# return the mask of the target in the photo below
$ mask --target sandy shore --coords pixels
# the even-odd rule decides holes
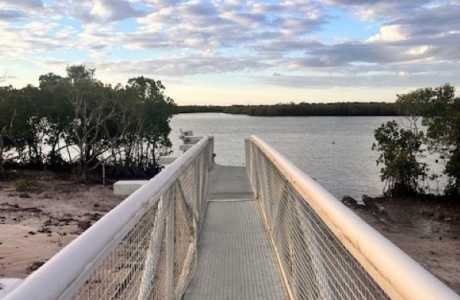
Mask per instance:
[[[79,184],[69,180],[59,179],[52,175],[37,174],[35,178],[28,181],[33,181],[33,188],[29,191],[18,191],[16,181],[0,182],[0,277],[24,278],[70,242],[121,201],[123,197],[115,196],[109,186]]]
[[[449,203],[435,200],[431,202],[412,199],[384,199],[380,198],[366,201],[369,205],[365,207],[352,206],[352,208],[367,222],[428,270],[453,289],[460,294],[460,203]]]
[[[110,186],[80,184],[48,174],[38,173],[27,178],[34,183],[31,191],[17,191],[17,181],[0,181],[0,277],[23,278],[39,267],[62,248],[84,231],[107,212],[118,204],[124,198],[113,194]],[[426,268],[455,290],[460,294],[460,203],[429,202],[411,199],[375,199],[366,201],[367,206],[349,205],[356,213]]]

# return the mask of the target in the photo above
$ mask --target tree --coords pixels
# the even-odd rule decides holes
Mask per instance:
[[[103,163],[111,170],[122,169],[120,173],[132,177],[152,177],[162,168],[158,162],[162,150],[171,146],[168,136],[171,130],[169,124],[175,105],[173,100],[166,95],[164,85],[159,81],[143,77],[131,78],[126,86],[119,85],[113,86],[104,84],[95,78],[95,70],[82,65],[68,66],[66,78],[52,73],[39,76],[39,87],[27,86],[21,89],[15,89],[11,87],[0,87],[0,175],[5,174],[5,162],[10,166],[50,168],[58,170],[63,167],[75,167],[82,181],[86,181],[89,174],[96,171]]]
[[[21,137],[16,144],[16,150],[22,162],[31,166],[38,167],[42,167],[46,156],[45,151],[46,144],[45,141],[48,126],[46,118],[46,112],[43,110],[42,99],[39,89],[30,85],[16,92],[18,99],[16,103],[16,107],[19,111],[17,121],[15,125],[17,131],[22,133]]]
[[[115,115],[115,108],[113,104],[112,91],[111,86],[105,86],[94,78],[95,69],[89,69],[82,65],[78,66],[71,66],[67,68],[67,79],[70,85],[68,98],[72,107],[72,120],[67,128],[66,137],[66,142],[76,146],[78,153],[79,173],[82,180],[86,182],[89,171],[96,168],[99,164],[98,158],[108,151],[109,145],[107,141],[106,130],[106,123]]]
[[[423,116],[422,124],[426,127],[427,135],[427,142],[431,151],[439,153],[441,157],[447,160],[444,172],[449,176],[449,184],[447,190],[448,193],[452,193],[459,194],[460,188],[460,98],[455,97],[455,88],[449,84],[444,85],[436,88],[430,88],[420,89],[404,95],[398,96],[397,102],[408,111]]]
[[[69,98],[70,89],[71,87],[68,79],[52,73],[48,73],[40,76],[39,78],[40,100],[42,115],[46,117],[46,129],[45,142],[50,149],[46,158],[46,164],[52,168],[60,168],[64,165],[68,164],[72,159],[69,153],[68,145],[64,143],[65,139],[65,133],[72,121],[73,115],[72,105]],[[67,162],[63,157],[61,153],[63,149],[67,149]]]
[[[173,112],[175,103],[172,98],[165,95],[165,88],[161,81],[156,81],[153,79],[147,78],[141,77],[132,78],[128,80],[128,84],[126,88],[133,97],[136,104],[134,113],[137,124],[135,126],[138,139],[137,147],[137,162],[151,167],[157,171],[160,167],[158,162],[159,158],[160,150],[165,147],[170,147],[169,134],[171,130],[169,123]]]
[[[426,164],[418,161],[417,158],[423,151],[421,148],[423,139],[423,133],[414,131],[409,129],[400,128],[396,121],[389,121],[375,130],[375,135],[376,143],[373,144],[372,149],[381,152],[377,160],[377,165],[383,165],[380,170],[381,178],[386,184],[386,188],[385,193],[392,195],[403,195],[416,193],[420,191],[419,180],[426,178],[427,168]]]
[[[14,90],[10,85],[5,87],[0,87],[0,177],[5,177],[5,170],[4,166],[7,160],[8,160],[7,156],[9,151],[13,148],[14,144],[14,128],[16,116],[17,116],[14,98]]]

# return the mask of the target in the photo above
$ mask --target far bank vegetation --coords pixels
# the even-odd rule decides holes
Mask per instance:
[[[175,113],[202,113],[215,112],[234,114],[242,114],[254,116],[390,116],[401,115],[399,108],[395,103],[377,102],[346,102],[324,103],[306,103],[308,102],[292,103],[282,103],[270,105],[242,105],[220,106],[209,105],[175,106]]]

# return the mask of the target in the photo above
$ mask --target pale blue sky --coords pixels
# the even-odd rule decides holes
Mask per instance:
[[[64,75],[66,66],[83,63],[96,68],[97,78],[108,83],[125,83],[129,77],[143,75],[163,80],[169,94],[180,104],[243,104],[310,101],[393,101],[396,94],[420,87],[440,85],[447,81],[459,87],[460,63],[460,0],[413,0],[409,1],[389,0],[297,0],[275,1],[210,0],[206,1],[154,0],[0,0],[0,74],[3,79],[2,83],[20,87],[30,83],[36,85],[40,74],[53,72]]]

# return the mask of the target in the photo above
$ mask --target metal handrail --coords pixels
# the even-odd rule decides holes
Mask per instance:
[[[206,150],[210,152],[205,165],[210,167],[212,163],[212,151],[213,137],[205,137],[139,189],[128,197],[77,238],[64,248],[41,267],[25,279],[16,289],[6,296],[5,300],[25,300],[32,299],[36,300],[63,299],[68,299],[73,297],[87,280],[89,273],[100,265],[101,261],[113,250],[149,209],[158,204],[163,194],[171,188],[181,174]],[[204,186],[203,180],[199,181]]]
[[[251,136],[246,142],[247,167],[252,186],[260,202],[262,195],[262,181],[273,175],[264,175],[262,165],[258,164],[260,153],[273,167],[285,185],[299,195],[306,204],[314,210],[328,228],[356,260],[385,292],[388,297],[394,299],[421,300],[460,299],[458,295],[400,249],[359,217],[351,210],[338,200],[315,181],[269,145],[256,136]],[[266,218],[270,219],[270,213],[262,207],[262,212]],[[295,297],[295,292],[288,286],[291,290],[291,297]],[[281,268],[287,273],[286,267],[281,264]],[[282,246],[275,243],[275,249]],[[271,233],[273,228],[267,227]]]

